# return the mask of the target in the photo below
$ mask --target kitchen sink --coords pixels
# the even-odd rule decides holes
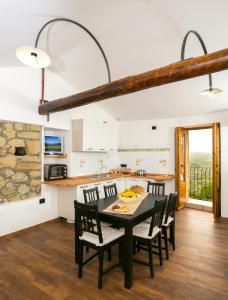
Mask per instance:
[[[89,177],[86,179],[91,180],[99,180],[102,179],[100,180],[105,179],[112,178],[113,176],[114,175],[104,174],[106,175],[101,174],[103,175],[98,175]]]

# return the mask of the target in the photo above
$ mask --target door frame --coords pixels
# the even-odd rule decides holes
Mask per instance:
[[[180,186],[179,175],[179,155],[178,151],[179,147],[179,142],[177,139],[177,133],[180,129],[189,131],[189,130],[212,129],[212,157],[213,179],[213,210],[214,218],[218,218],[221,217],[221,144],[220,123],[210,123],[206,124],[194,125],[178,127],[176,129],[176,187],[178,191]],[[184,151],[188,154],[188,148]],[[186,146],[186,147],[190,147],[189,146],[187,141]]]

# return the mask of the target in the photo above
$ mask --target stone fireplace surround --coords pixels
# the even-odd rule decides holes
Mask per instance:
[[[39,196],[41,191],[41,126],[29,124],[15,123],[17,122],[0,121],[0,203],[11,202]],[[15,156],[15,147],[25,147],[26,151],[26,155],[22,156]]]

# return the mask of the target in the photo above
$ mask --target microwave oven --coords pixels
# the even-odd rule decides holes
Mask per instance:
[[[67,178],[67,165],[65,164],[44,164],[44,180],[50,181],[51,180],[58,180]]]

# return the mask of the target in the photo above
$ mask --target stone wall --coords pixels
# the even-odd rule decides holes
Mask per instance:
[[[26,124],[0,121],[0,203],[16,201],[33,197],[40,195],[41,189],[41,126]],[[25,147],[26,151],[26,156],[15,156],[15,147]]]

